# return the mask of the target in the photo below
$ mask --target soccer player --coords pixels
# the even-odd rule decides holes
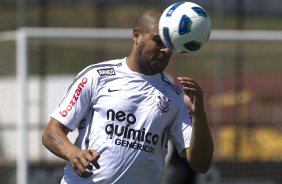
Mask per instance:
[[[203,92],[200,86],[193,79],[186,77],[177,77],[182,87],[178,87],[170,82],[166,76],[162,73],[168,64],[173,51],[165,47],[160,38],[158,28],[158,22],[162,12],[154,9],[144,10],[138,18],[133,29],[132,39],[133,47],[128,57],[103,62],[89,66],[80,72],[73,81],[59,105],[51,114],[51,118],[43,134],[42,140],[44,145],[54,154],[68,161],[65,167],[65,172],[60,184],[81,184],[100,183],[107,184],[111,183],[128,184],[152,184],[159,183],[163,172],[168,140],[172,139],[180,155],[185,158],[192,168],[197,172],[205,173],[210,168],[213,155],[213,143],[210,131],[208,127],[206,114],[204,109]],[[69,141],[67,134],[78,128],[78,136],[74,144]]]

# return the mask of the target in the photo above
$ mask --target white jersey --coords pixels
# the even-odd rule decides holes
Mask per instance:
[[[62,183],[75,184],[103,184],[108,184],[112,183],[123,184],[152,184],[159,183],[163,171],[165,158],[167,151],[167,141],[171,138],[178,149],[179,153],[185,148],[189,147],[192,128],[192,121],[189,109],[185,106],[183,98],[183,90],[169,82],[168,78],[161,74],[157,74],[153,76],[148,76],[131,71],[128,67],[125,59],[118,59],[104,62],[90,66],[80,72],[68,90],[60,104],[50,116],[53,117],[69,128],[73,130],[77,128],[79,132],[75,144],[82,149],[94,149],[101,154],[99,159],[100,169],[93,168],[93,176],[89,178],[83,178],[79,177],[68,162],[65,168],[65,173]]]

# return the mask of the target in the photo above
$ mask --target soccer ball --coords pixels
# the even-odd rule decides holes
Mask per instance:
[[[191,2],[187,2],[178,2],[171,5],[165,9],[160,18],[159,23],[159,34],[163,42],[168,48],[177,53],[187,53],[199,50],[207,41],[209,39],[211,28],[211,23],[208,15],[206,11],[200,6]]]

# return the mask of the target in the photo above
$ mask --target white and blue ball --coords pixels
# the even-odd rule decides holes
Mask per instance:
[[[173,51],[177,53],[187,53],[196,51],[203,47],[209,38],[211,29],[211,23],[208,15],[206,11],[202,7],[195,3],[189,2],[183,1],[185,2],[178,2],[171,5],[165,9],[160,18],[159,25],[159,32],[161,39],[165,45]]]

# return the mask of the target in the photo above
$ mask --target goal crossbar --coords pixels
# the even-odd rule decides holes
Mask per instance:
[[[131,29],[125,28],[119,28],[121,29],[114,28],[110,29],[106,28],[46,28],[30,27],[25,28],[21,28],[16,31],[12,31],[0,32],[0,41],[12,41],[17,39],[17,34],[21,33],[25,35],[25,37],[30,38],[78,38],[82,39],[85,38],[90,39],[88,38],[99,39],[130,39],[132,34]],[[234,41],[282,41],[282,31],[268,30],[212,30],[211,33],[210,40],[221,41],[229,41],[227,40]]]

